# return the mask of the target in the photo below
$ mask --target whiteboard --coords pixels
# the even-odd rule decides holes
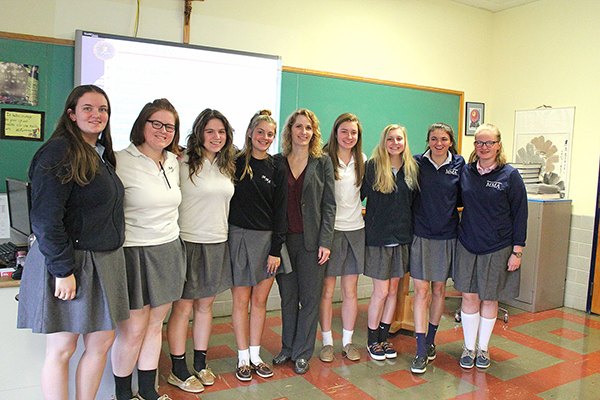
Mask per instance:
[[[128,146],[131,128],[143,106],[156,98],[166,98],[175,106],[180,118],[180,144],[184,145],[197,115],[206,108],[216,109],[224,114],[236,132],[234,136],[234,145],[243,148],[246,130],[251,117],[260,109],[270,109],[276,122],[279,120],[279,113],[281,78],[281,58],[277,56],[243,52],[98,33],[78,30],[76,34],[75,53],[75,84],[94,84],[104,89],[108,95],[112,111],[110,123],[114,149],[119,150]],[[275,141],[270,150],[277,152],[278,145]]]

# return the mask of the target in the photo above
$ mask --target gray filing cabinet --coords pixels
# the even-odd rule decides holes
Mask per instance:
[[[537,200],[529,199],[528,204],[528,221],[526,246],[523,251],[521,267],[521,279],[519,296],[514,299],[502,299],[503,303],[531,312],[537,312],[563,306],[571,216],[571,200]]]

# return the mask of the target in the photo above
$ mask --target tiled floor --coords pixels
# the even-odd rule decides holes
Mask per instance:
[[[462,347],[462,326],[454,321],[454,310],[459,308],[459,299],[447,299],[445,312],[437,336],[438,356],[428,367],[427,372],[419,376],[411,375],[409,367],[417,345],[411,335],[398,334],[390,339],[398,351],[398,358],[392,361],[378,362],[370,359],[365,352],[367,302],[361,301],[354,337],[355,344],[360,345],[362,359],[357,363],[341,357],[341,325],[339,304],[334,311],[334,334],[336,358],[332,363],[324,364],[315,356],[311,359],[309,372],[302,376],[294,374],[292,363],[274,368],[275,375],[268,380],[255,376],[250,383],[240,383],[234,375],[237,353],[231,321],[227,318],[215,319],[208,354],[209,366],[217,375],[217,382],[199,395],[184,393],[165,382],[170,366],[166,342],[160,364],[159,392],[169,394],[172,399],[234,400],[269,399],[309,400],[318,399],[456,399],[600,399],[600,317],[565,308],[533,314],[510,308],[509,322],[497,321],[490,345],[491,367],[485,372],[475,369],[466,371],[459,367],[458,362]],[[269,363],[280,350],[281,321],[278,313],[269,313],[263,341],[262,358]],[[192,355],[192,343],[188,339],[188,354]],[[319,339],[315,353],[319,351],[321,344]]]

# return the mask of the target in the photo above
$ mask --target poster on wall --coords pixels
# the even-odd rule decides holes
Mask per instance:
[[[484,123],[485,119],[484,113],[485,109],[484,103],[472,102],[466,102],[465,127],[465,135],[470,136],[474,136],[476,131],[478,127]]]
[[[17,105],[38,106],[39,71],[39,66],[22,64],[7,62],[0,62],[0,104],[6,104]]]
[[[541,184],[537,186],[541,193],[555,187],[561,197],[568,197],[569,175],[574,124],[575,107],[566,107],[564,108],[548,108],[529,110],[519,110],[515,112],[515,136],[513,154],[515,154],[515,162],[521,164],[541,164]],[[529,188],[528,192],[532,193]]]

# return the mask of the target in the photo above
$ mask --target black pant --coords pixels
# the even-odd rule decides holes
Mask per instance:
[[[282,354],[289,356],[292,360],[303,359],[310,359],[314,351],[321,297],[325,271],[325,265],[318,265],[318,251],[307,251],[304,246],[304,234],[291,234],[287,236],[286,245],[290,257],[292,272],[288,274],[278,274],[276,277],[280,291],[282,320]]]

